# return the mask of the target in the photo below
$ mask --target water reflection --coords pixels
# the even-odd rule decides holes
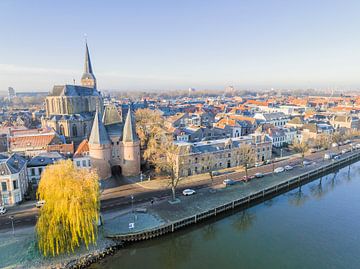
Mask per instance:
[[[289,195],[289,200],[290,204],[292,204],[296,206],[300,206],[304,204],[305,202],[309,197],[306,193],[302,191],[302,186],[298,186],[300,187],[294,192],[290,192]]]
[[[181,263],[188,260],[192,251],[193,242],[192,241],[192,237],[188,236],[177,236],[174,234],[169,239],[166,244],[164,244],[159,253],[159,258],[164,266],[164,268],[178,268]]]
[[[242,212],[238,213],[235,217],[233,222],[232,223],[233,228],[238,231],[244,231],[250,228],[253,224],[256,218],[256,216],[252,211],[248,210],[243,210]]]
[[[211,223],[204,227],[203,230],[202,235],[204,240],[208,241],[212,240],[216,238],[217,228],[215,223]]]

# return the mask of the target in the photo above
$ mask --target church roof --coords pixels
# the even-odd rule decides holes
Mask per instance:
[[[127,116],[125,122],[123,132],[123,142],[131,142],[138,141],[138,139],[135,128],[135,124],[133,121],[132,115],[131,108],[129,108]]]
[[[89,139],[89,144],[97,144],[102,145],[109,144],[111,143],[104,125],[103,124],[100,117],[100,114],[97,110],[96,112],[91,132]]]
[[[105,126],[117,123],[121,123],[122,121],[121,115],[120,114],[117,108],[114,104],[108,104],[110,105],[106,105],[104,111],[103,122]]]
[[[100,95],[98,91],[96,89],[77,85],[56,85],[53,87],[53,91],[48,95],[51,96],[98,96]]]

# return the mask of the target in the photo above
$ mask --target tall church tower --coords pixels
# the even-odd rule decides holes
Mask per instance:
[[[94,88],[96,89],[97,85],[96,84],[96,79],[94,74],[93,73],[91,62],[90,55],[87,43],[86,43],[85,62],[84,68],[84,72],[81,79],[81,85],[85,87]]]
[[[123,146],[123,157],[122,174],[125,176],[135,176],[140,174],[140,142],[135,130],[135,124],[133,121],[131,107],[129,107],[123,130],[123,140],[122,138]]]

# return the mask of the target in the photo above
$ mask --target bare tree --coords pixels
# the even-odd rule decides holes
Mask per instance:
[[[161,153],[157,163],[156,164],[160,171],[167,175],[169,178],[169,185],[171,189],[172,193],[172,198],[174,202],[176,199],[176,189],[180,181],[179,164],[179,159],[180,147],[179,147],[173,143],[172,139],[167,139],[163,144],[161,148]]]
[[[319,134],[314,141],[314,144],[317,149],[328,149],[329,146],[331,141],[330,140],[330,136],[327,134]]]
[[[245,174],[247,178],[248,176],[248,169],[250,165],[254,163],[256,159],[255,157],[255,153],[253,147],[250,145],[252,144],[244,144],[240,146],[238,158],[239,164],[243,166],[245,170]]]
[[[337,145],[338,151],[340,147],[340,143],[344,141],[345,139],[344,140],[344,135],[337,131],[338,132],[334,132],[331,137],[331,139],[332,143],[336,143]]]
[[[302,164],[303,167],[304,163],[305,154],[308,152],[309,149],[309,147],[308,143],[303,140],[301,141],[294,140],[294,141],[291,147],[294,151],[301,154]]]

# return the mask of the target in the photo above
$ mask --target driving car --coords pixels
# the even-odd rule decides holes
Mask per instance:
[[[279,173],[284,172],[285,169],[283,167],[279,167],[275,169],[274,168],[274,173]]]
[[[231,179],[225,179],[223,182],[223,184],[227,186],[230,185],[234,185],[235,183],[235,181]]]
[[[184,191],[182,192],[184,196],[187,196],[192,195],[196,193],[196,191],[192,189],[184,189],[186,190],[182,190]]]
[[[0,206],[0,215],[2,215],[6,213],[7,211],[5,207],[4,206]]]
[[[256,178],[260,178],[264,177],[264,174],[259,172],[260,173],[256,173],[255,176]]]
[[[310,161],[304,160],[303,163],[303,165],[310,165],[312,163]]]
[[[283,168],[287,171],[291,170],[294,168],[290,165],[287,165]]]

